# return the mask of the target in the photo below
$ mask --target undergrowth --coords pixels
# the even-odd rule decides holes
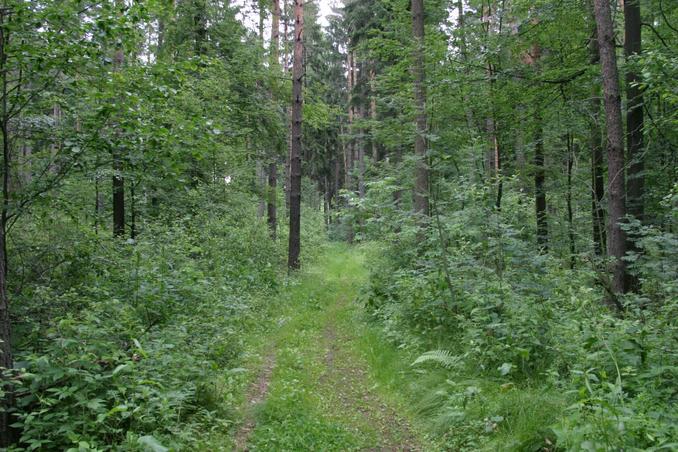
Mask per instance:
[[[212,432],[227,432],[234,423],[241,390],[251,376],[239,366],[250,345],[245,342],[269,326],[268,315],[276,306],[273,302],[283,280],[284,244],[271,241],[264,221],[251,221],[256,215],[251,195],[221,187],[203,187],[186,193],[180,211],[171,211],[140,226],[143,231],[135,240],[121,240],[95,234],[88,225],[76,226],[68,216],[35,218],[35,230],[23,230],[11,245],[19,253],[30,254],[32,266],[19,267],[15,281],[32,281],[23,285],[13,307],[19,374],[14,426],[22,432],[18,445],[11,450],[177,450],[191,448]],[[309,210],[303,232],[309,246],[304,257],[310,260],[321,240],[322,218]],[[54,236],[59,236],[58,247],[50,245]],[[52,231],[46,236],[36,233],[41,230]],[[43,259],[34,259],[34,255],[43,252]]]
[[[628,256],[631,270],[640,276],[644,291],[624,298],[625,311],[617,316],[604,304],[605,292],[599,284],[601,272],[588,254],[579,255],[574,269],[564,265],[557,251],[537,253],[529,235],[512,221],[524,214],[525,206],[517,196],[505,200],[507,214],[484,209],[472,187],[463,193],[466,209],[437,217],[440,223],[423,238],[411,217],[395,214],[361,226],[363,238],[379,237],[372,253],[370,282],[362,297],[374,329],[364,346],[383,385],[401,388],[414,410],[424,417],[429,430],[451,450],[670,450],[678,446],[677,416],[678,348],[678,295],[675,290],[676,242],[674,235],[653,229],[635,229],[643,254]]]

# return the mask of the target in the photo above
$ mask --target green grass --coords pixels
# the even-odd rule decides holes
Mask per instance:
[[[360,347],[362,334],[367,330],[356,301],[361,287],[366,283],[365,253],[364,249],[338,244],[327,246],[310,265],[290,279],[276,300],[271,301],[275,314],[269,321],[268,331],[256,338],[245,340],[253,348],[242,367],[261,368],[265,356],[275,354],[275,364],[265,400],[251,411],[245,402],[240,413],[241,418],[254,417],[255,427],[248,439],[248,449],[253,450],[362,450],[403,444],[420,445],[422,441],[396,397],[378,389],[382,386],[374,379]],[[225,443],[223,436],[214,436],[200,448],[207,450],[220,442]],[[257,372],[248,372],[247,380],[251,385]],[[234,400],[244,401],[245,388]],[[227,446],[234,446],[231,438]]]
[[[326,245],[313,262],[287,282],[280,294],[270,302],[270,316],[265,325],[246,338],[242,366],[247,372],[239,370],[228,378],[238,378],[239,386],[230,399],[233,406],[242,406],[236,417],[241,419],[254,418],[255,427],[248,437],[249,450],[297,451],[302,450],[357,450],[391,448],[407,445],[429,450],[540,450],[549,436],[548,426],[554,422],[565,406],[566,399],[553,388],[505,387],[501,382],[438,368],[433,365],[411,366],[420,352],[398,348],[385,338],[378,324],[369,322],[358,299],[361,288],[367,283],[366,257],[372,250],[368,247],[350,247],[339,244]],[[265,400],[252,409],[245,402],[246,388],[254,382],[266,358],[275,355],[275,364]],[[229,432],[222,429],[196,448],[202,450],[228,450],[233,447],[233,433],[239,429],[237,424]]]

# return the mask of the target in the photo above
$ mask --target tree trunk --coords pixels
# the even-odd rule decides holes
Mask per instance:
[[[267,196],[266,192],[267,188],[267,178],[263,163],[260,157],[256,160],[256,170],[257,190],[259,198],[258,202],[257,211],[257,217],[259,220],[263,219],[266,211],[266,200]]]
[[[9,188],[11,169],[11,140],[9,129],[10,113],[7,99],[9,94],[6,45],[9,40],[9,30],[5,26],[6,19],[4,10],[0,10],[0,72],[2,95],[1,105],[0,128],[2,135],[2,211],[0,217],[0,342],[0,379],[4,393],[0,415],[0,447],[6,447],[12,444],[14,437],[10,426],[11,422],[9,411],[14,406],[14,388],[9,373],[13,367],[13,360],[11,342],[11,324],[7,286],[7,270],[8,260],[6,242],[7,224],[10,202],[9,198],[10,194]]]
[[[366,169],[365,154],[365,144],[364,140],[360,139],[357,144],[358,175],[358,194],[360,199],[364,198],[366,193],[365,182],[365,173]],[[362,106],[358,110],[358,119],[364,118],[364,110]],[[359,130],[361,137],[365,135],[362,130]]]
[[[122,159],[119,151],[114,150],[113,157],[113,167],[114,173],[112,181],[113,193],[113,231],[114,235],[120,237],[124,235],[125,229],[125,200],[124,179],[122,175],[123,168],[122,165]]]
[[[346,148],[345,165],[346,169],[345,178],[345,190],[353,190],[353,181],[352,183],[354,164],[354,156],[353,123],[354,119],[353,96],[355,65],[353,57],[353,53],[350,49],[348,52],[348,77],[347,81],[348,103],[348,136]]]
[[[643,111],[644,105],[642,90],[637,84],[641,81],[638,73],[633,70],[628,70],[625,77],[627,102],[626,120],[628,171],[627,193],[628,213],[640,221],[644,221],[644,142],[643,138],[644,128],[644,115]],[[641,16],[639,0],[627,0],[624,2],[625,34],[624,51],[627,63],[631,60],[633,56],[641,54]],[[627,290],[638,291],[640,287],[640,283],[637,277],[628,273],[627,278]],[[638,248],[634,240],[628,240],[627,248],[638,253]]]
[[[290,200],[290,163],[292,144],[292,110],[289,105],[286,110],[286,117],[288,129],[287,140],[287,148],[285,154],[284,162],[283,187],[285,207],[285,212],[289,218]],[[289,64],[289,36],[288,27],[289,17],[288,0],[283,0],[283,44],[282,48],[283,52],[283,73],[285,77],[289,75],[291,76]]]
[[[602,135],[600,121],[600,88],[596,82],[593,83],[590,104],[590,135],[589,137],[591,157],[592,209],[592,227],[594,250],[595,254],[600,256],[604,254],[606,247],[605,214],[603,203],[604,192],[603,155]],[[598,64],[600,59],[597,35],[597,28],[594,22],[592,37],[589,43],[590,64]]]
[[[575,269],[575,259],[576,247],[574,229],[574,224],[572,198],[572,177],[575,152],[575,145],[573,141],[572,135],[568,132],[565,137],[567,150],[566,170],[567,174],[567,181],[566,204],[567,210],[568,232],[570,259],[570,268]]]
[[[639,74],[630,69],[626,74],[627,114],[626,116],[628,159],[629,164],[628,173],[628,184],[627,191],[628,213],[642,221],[644,216],[644,184],[643,127],[644,120],[643,107],[643,97],[641,88],[637,85],[641,80]],[[641,54],[641,17],[639,0],[628,0],[624,1],[625,34],[624,51],[627,62],[634,56]]]
[[[130,185],[130,238],[134,240],[137,234],[136,226],[137,222],[136,200],[135,185],[133,181]]]
[[[7,282],[6,278],[7,270],[5,266],[6,256],[6,228],[3,224],[0,228],[0,340],[3,342],[0,345],[0,376],[2,383],[2,389],[5,395],[2,401],[2,411],[0,414],[0,447],[6,447],[13,443],[13,433],[10,425],[12,422],[8,412],[14,404],[14,388],[10,377],[9,372],[13,367],[13,360],[11,342],[11,323],[7,290]]]
[[[113,204],[113,235],[119,237],[123,236],[125,231],[125,196],[123,172],[123,160],[119,147],[119,143],[115,143],[114,148],[112,153],[113,165],[112,192]],[[113,65],[114,63],[114,71],[121,71],[124,60],[124,50],[120,48],[115,51]],[[117,0],[116,4],[119,6],[123,1]],[[122,134],[119,129],[117,132],[118,137]]]
[[[372,122],[370,129],[370,137],[373,163],[377,163],[379,160],[379,150],[376,138],[377,118],[377,108],[376,77],[376,73],[374,67],[372,67],[369,72],[370,92],[370,118]]]
[[[615,260],[612,271],[613,275],[610,291],[614,295],[610,301],[618,308],[622,308],[615,296],[626,292],[626,268],[623,260],[626,250],[626,239],[625,234],[620,225],[626,215],[625,198],[623,129],[621,109],[621,102],[612,18],[608,0],[594,0],[601,63],[606,121],[608,165],[608,182],[607,186],[608,202],[608,255]]]
[[[466,64],[468,60],[468,56],[466,38],[464,35],[465,31],[464,9],[463,4],[463,0],[457,0],[457,7],[458,21],[457,26],[459,31],[462,35],[459,41],[459,46],[463,64],[464,62],[464,75],[468,77],[469,71],[469,66]],[[474,125],[473,112],[471,108],[470,98],[469,97],[468,92],[464,92],[463,98],[465,107],[465,113],[467,125],[469,132],[473,131]]]
[[[429,173],[426,154],[426,141],[427,125],[424,47],[424,7],[423,0],[411,0],[412,27],[414,40],[414,62],[413,66],[414,84],[414,95],[416,111],[416,118],[415,155],[417,159],[415,165],[414,208],[415,212],[425,217],[429,217]]]
[[[548,250],[548,233],[547,208],[545,186],[544,149],[543,124],[540,107],[537,107],[537,111],[535,115],[536,126],[535,131],[535,145],[534,164],[535,200],[537,244],[540,252],[544,252]]]
[[[267,209],[267,216],[270,233],[273,240],[277,238],[277,161],[279,152],[276,152],[268,167],[268,186]],[[280,7],[280,0],[273,0],[272,9],[271,47],[271,67],[275,70],[279,68],[279,28],[281,12]],[[276,151],[280,151],[279,147]]]
[[[290,160],[290,215],[288,261],[288,268],[293,269],[299,268],[300,242],[301,177],[302,128],[303,86],[304,67],[303,69],[304,31],[303,0],[295,0],[294,8],[295,18],[295,39],[293,73],[292,136],[292,142]]]

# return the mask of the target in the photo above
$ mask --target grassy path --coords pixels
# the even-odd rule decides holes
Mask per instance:
[[[372,379],[377,369],[371,369],[365,349],[366,326],[361,318],[361,310],[355,300],[360,288],[367,281],[363,255],[360,250],[332,244],[282,295],[280,315],[261,343],[268,344],[262,351],[258,374],[247,391],[241,422],[234,435],[233,446],[236,450],[314,451],[321,450],[431,450],[411,422],[395,395],[391,396]]]

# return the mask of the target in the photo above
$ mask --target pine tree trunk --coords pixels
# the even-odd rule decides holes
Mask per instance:
[[[614,37],[614,33],[609,0],[594,0],[601,63],[607,135],[608,177],[607,191],[608,199],[608,255],[615,260],[612,270],[613,277],[610,289],[613,296],[609,301],[618,308],[622,308],[615,296],[626,292],[626,268],[623,260],[626,250],[626,239],[625,234],[620,225],[626,215],[625,198],[623,127],[621,109],[621,100]]]
[[[415,155],[417,159],[415,165],[414,208],[415,212],[425,217],[429,217],[429,173],[426,152],[426,143],[427,125],[424,46],[424,7],[423,0],[411,0],[412,27],[415,47],[413,68],[414,80],[414,93],[416,112],[416,118]]]
[[[299,259],[300,253],[301,181],[302,124],[303,90],[303,78],[304,74],[303,63],[304,31],[303,0],[295,0],[294,8],[295,20],[295,39],[293,73],[292,136],[292,142],[290,160],[290,215],[288,261],[288,268],[297,269],[300,265]]]

